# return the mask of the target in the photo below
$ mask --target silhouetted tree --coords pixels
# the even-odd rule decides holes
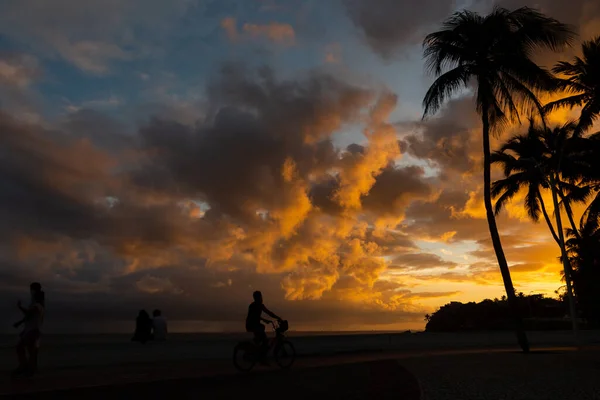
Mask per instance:
[[[425,117],[438,111],[447,99],[461,90],[469,88],[471,83],[475,84],[476,108],[482,119],[484,164],[484,201],[491,238],[514,318],[518,341],[524,352],[529,351],[529,346],[518,310],[516,297],[506,258],[503,251],[493,211],[490,188],[491,183],[490,135],[493,130],[498,130],[509,121],[519,121],[522,111],[528,115],[532,112],[543,110],[536,94],[555,89],[555,81],[549,72],[535,64],[530,58],[536,49],[561,49],[572,40],[573,34],[567,26],[530,8],[522,8],[512,11],[496,7],[489,15],[483,16],[467,10],[456,13],[444,22],[442,30],[428,35],[424,41],[424,52],[428,69],[438,77],[427,92],[423,102]]]
[[[425,331],[432,332],[499,330],[508,330],[512,329],[510,308],[506,299],[501,301],[486,299],[478,303],[468,303],[452,302],[445,305],[429,316]],[[564,329],[565,303],[560,299],[552,299],[539,294],[528,295],[518,295],[517,304],[522,312],[526,311],[529,317],[528,323],[531,329]]]
[[[600,325],[600,225],[599,216],[594,214],[589,207],[583,214],[580,221],[579,235],[575,236],[572,229],[567,229],[567,235],[568,239],[566,245],[568,257],[573,268],[573,273],[572,278],[577,296],[578,304],[582,312],[583,317],[595,326]]]
[[[564,107],[572,108],[577,107],[582,107],[581,113],[577,127],[577,133],[581,134],[592,127],[595,121],[600,114],[600,36],[582,44],[582,57],[575,57],[573,62],[561,61],[553,68],[553,72],[566,76],[566,79],[561,79],[559,84],[561,89],[572,95],[570,96],[550,103],[545,106],[545,111],[552,111],[559,108]]]
[[[566,279],[573,329],[577,331],[577,314],[571,286],[572,282],[572,271],[566,251],[558,198],[560,193],[564,205],[570,214],[569,218],[572,222],[572,213],[569,199],[562,194],[562,188],[574,186],[568,182],[562,183],[563,177],[569,181],[578,181],[587,169],[585,157],[581,157],[586,147],[581,144],[585,139],[575,135],[576,125],[570,122],[550,130],[547,126],[537,127],[531,119],[527,134],[514,136],[496,152],[492,156],[492,161],[502,166],[505,178],[494,182],[492,186],[492,196],[498,197],[495,209],[497,215],[505,203],[511,199],[522,189],[526,189],[525,208],[531,219],[537,222],[541,211],[552,235],[561,250],[561,258]],[[546,210],[542,194],[542,190],[551,190],[554,207],[554,214],[557,228],[555,230]]]
[[[499,164],[503,171],[505,178],[492,183],[491,191],[492,197],[497,198],[495,206],[495,214],[498,215],[507,203],[522,190],[526,190],[527,194],[524,203],[525,209],[528,215],[533,221],[537,222],[541,212],[555,240],[559,244],[559,240],[549,216],[542,195],[543,190],[550,190],[550,181],[544,164],[548,155],[548,150],[542,138],[543,134],[535,126],[531,119],[529,128],[526,134],[517,135],[508,140],[499,150],[494,152],[491,157],[491,162]]]

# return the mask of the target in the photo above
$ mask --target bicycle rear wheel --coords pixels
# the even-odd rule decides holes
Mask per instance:
[[[274,355],[276,363],[282,368],[286,369],[291,367],[295,360],[296,356],[296,352],[294,347],[292,343],[286,340],[276,346],[274,350]]]
[[[253,343],[249,342],[241,342],[236,345],[234,349],[233,356],[233,362],[235,367],[240,371],[245,372],[249,372],[255,365],[257,361],[257,352],[256,347]]]

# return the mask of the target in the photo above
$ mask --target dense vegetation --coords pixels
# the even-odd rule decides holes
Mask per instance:
[[[426,315],[426,331],[431,332],[471,331],[494,330],[509,330],[514,329],[511,318],[509,305],[507,300],[505,296],[501,299],[487,299],[478,303],[472,302],[468,303],[452,302],[445,305],[431,315]],[[568,310],[564,300],[545,297],[538,294],[525,296],[521,292],[517,297],[519,312],[525,317],[524,321],[526,329],[536,329],[540,330],[553,329],[569,329],[569,320],[564,318],[567,314]]]
[[[512,326],[516,331],[520,346],[526,353],[529,348],[522,317],[526,314],[522,299],[516,295],[495,219],[504,204],[521,191],[526,191],[525,207],[532,219],[537,221],[542,214],[560,251],[572,319],[579,313],[591,322],[600,321],[600,291],[598,267],[600,240],[600,190],[599,135],[590,133],[600,114],[600,37],[583,43],[580,57],[558,63],[551,72],[535,63],[532,58],[537,50],[561,51],[572,43],[575,34],[569,27],[532,9],[525,7],[512,11],[498,7],[486,17],[467,10],[458,12],[445,21],[441,30],[426,36],[424,43],[427,68],[437,77],[423,100],[424,116],[433,115],[451,97],[466,90],[474,91],[476,109],[482,120],[484,201],[491,238],[507,295],[507,300],[502,302],[487,300],[478,304],[450,303],[434,314],[428,324],[428,330],[467,329],[471,326],[490,329]],[[500,134],[507,125],[521,122],[522,118],[530,118],[529,132],[511,139],[495,153],[490,152],[490,134]],[[579,110],[579,119],[556,127],[547,126],[548,112],[564,107]],[[564,229],[560,211],[549,215],[543,197],[544,191],[552,195],[553,210],[564,210],[569,220],[569,229]],[[494,162],[503,168],[505,179],[491,183],[491,167]],[[587,208],[576,224],[573,207],[577,203],[585,204]],[[561,99],[545,104],[539,99],[545,96]]]

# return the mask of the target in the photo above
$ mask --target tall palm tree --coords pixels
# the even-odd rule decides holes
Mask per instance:
[[[529,351],[529,345],[519,313],[517,300],[508,265],[502,247],[493,209],[490,190],[491,184],[490,133],[509,122],[520,120],[520,114],[524,112],[528,115],[535,110],[541,112],[542,107],[537,96],[540,92],[554,90],[555,81],[549,72],[535,64],[531,59],[532,53],[538,49],[557,50],[570,43],[574,35],[567,26],[530,8],[522,8],[512,11],[502,8],[495,8],[487,17],[466,10],[455,13],[444,22],[442,30],[428,35],[424,41],[424,54],[428,69],[438,77],[427,92],[423,102],[425,117],[438,111],[448,98],[474,85],[477,111],[481,115],[484,159],[484,202],[491,237],[511,309],[514,316],[518,341],[524,352]]]
[[[524,202],[525,209],[528,215],[534,222],[538,222],[541,214],[544,218],[555,241],[559,244],[559,238],[550,219],[542,194],[544,190],[550,190],[550,181],[547,170],[548,149],[543,139],[548,133],[537,128],[531,119],[529,128],[526,134],[517,135],[508,140],[500,149],[491,155],[491,164],[499,164],[506,178],[493,182],[491,188],[491,194],[493,198],[497,198],[494,210],[496,217],[508,202],[512,200],[522,189],[526,189],[527,193]]]
[[[579,134],[584,132],[593,126],[594,122],[600,115],[600,36],[595,38],[582,44],[582,57],[575,57],[572,62],[560,61],[553,69],[554,73],[566,76],[564,79],[560,79],[559,84],[561,89],[570,94],[570,96],[550,103],[545,106],[545,111],[552,111],[559,108],[564,107],[572,108],[577,107],[582,107],[577,130]]]
[[[574,235],[571,229],[566,230],[568,239],[566,243],[567,253],[570,262],[574,270],[572,278],[577,296],[578,302],[585,318],[597,325],[600,321],[600,216],[594,213],[590,206],[581,216],[579,231],[579,235]]]
[[[571,136],[557,143],[562,156],[562,167],[561,174],[563,179],[559,183],[558,193],[561,199],[561,205],[564,205],[571,227],[571,232],[575,237],[579,237],[579,227],[575,224],[571,204],[576,203],[589,204],[588,212],[592,215],[600,215],[600,160],[597,155],[600,154],[600,132],[587,136],[580,136],[579,127],[576,127]]]
[[[576,124],[568,123],[553,129],[546,127],[536,127],[532,119],[527,134],[514,136],[499,150],[492,155],[492,163],[499,163],[503,168],[505,178],[494,182],[491,191],[493,196],[498,198],[495,209],[497,215],[504,205],[518,193],[522,188],[526,188],[525,207],[531,219],[537,222],[541,210],[552,235],[560,248],[574,333],[578,333],[576,307],[571,284],[572,271],[566,253],[566,249],[558,198],[558,193],[562,192],[561,179],[565,178],[578,179],[577,174],[581,174],[585,169],[581,167],[581,148],[578,144],[586,139],[575,136]],[[555,230],[547,212],[542,195],[542,190],[550,190],[554,204],[556,228]],[[569,202],[565,199],[564,203],[570,207]]]

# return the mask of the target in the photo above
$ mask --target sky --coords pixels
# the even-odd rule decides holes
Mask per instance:
[[[469,92],[454,98],[436,116],[422,121],[421,101],[433,78],[424,72],[421,41],[450,14],[465,7],[484,13],[493,6],[485,0],[101,0],[7,0],[0,2],[0,220],[0,310],[7,318],[14,316],[16,299],[27,299],[29,282],[41,281],[48,299],[47,328],[50,332],[115,330],[119,321],[132,320],[140,308],[159,308],[180,330],[240,331],[254,290],[262,290],[267,306],[287,319],[295,330],[376,330],[423,329],[425,314],[450,301],[474,301],[502,296],[503,288],[489,237],[482,200],[481,129]],[[529,222],[520,199],[515,199],[497,219],[517,291],[552,295],[561,284],[559,251],[544,224]],[[596,1],[503,0],[498,4],[510,8],[529,5],[574,26],[584,40],[599,32],[600,6]],[[537,59],[546,66],[577,53],[578,43],[561,54],[539,54]],[[551,117],[557,123],[577,115],[564,111]],[[515,126],[493,141],[495,147],[508,135],[524,128]],[[3,318],[3,331],[14,321]]]

